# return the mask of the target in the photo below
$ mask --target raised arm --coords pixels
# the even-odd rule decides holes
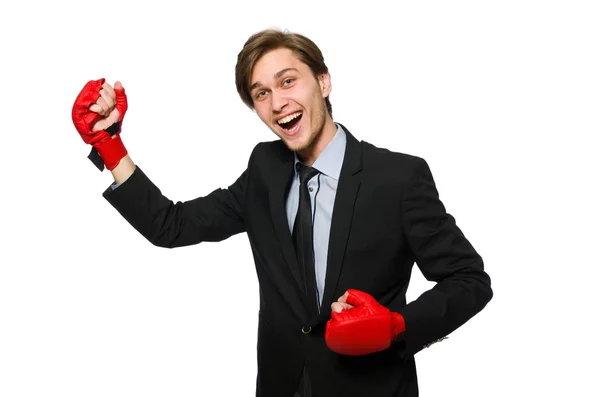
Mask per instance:
[[[121,127],[127,108],[127,98],[123,87],[120,82],[116,82],[114,89],[103,79],[88,81],[73,104],[72,116],[74,124],[85,143],[90,144],[93,148],[89,158],[101,171],[105,168],[111,171],[118,188],[110,187],[102,194],[133,227],[154,245],[170,248],[194,244],[204,241],[219,241],[246,230],[243,213],[247,170],[228,188],[215,190],[207,196],[184,202],[175,203],[164,196],[161,192],[131,159],[120,138]]]

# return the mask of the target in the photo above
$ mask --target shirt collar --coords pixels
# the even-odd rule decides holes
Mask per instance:
[[[346,133],[340,125],[336,124],[338,128],[335,135],[325,148],[319,155],[312,166],[324,174],[338,181],[340,175],[344,157],[346,144]],[[299,161],[296,152],[294,152],[294,169],[297,175],[297,172],[295,166]]]

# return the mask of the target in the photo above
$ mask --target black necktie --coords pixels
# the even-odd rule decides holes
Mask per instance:
[[[311,204],[310,196],[307,184],[310,179],[320,172],[313,168],[298,162],[296,168],[300,176],[299,200],[298,211],[295,220],[293,232],[293,239],[302,273],[304,281],[304,286],[310,307],[311,314],[317,314],[319,310],[315,274],[313,239],[313,226]]]

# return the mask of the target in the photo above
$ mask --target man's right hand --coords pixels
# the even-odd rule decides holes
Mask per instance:
[[[85,85],[75,101],[72,111],[72,118],[75,126],[85,143],[92,145],[95,149],[108,170],[113,170],[119,163],[121,159],[128,154],[120,138],[121,125],[127,109],[127,99],[125,91],[120,82],[116,82],[114,90],[104,79],[90,81]],[[102,170],[102,162],[97,166]]]

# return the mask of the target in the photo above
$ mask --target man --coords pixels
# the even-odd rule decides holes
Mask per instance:
[[[245,171],[228,189],[217,189],[207,196],[176,204],[165,197],[128,155],[119,135],[127,106],[125,91],[118,81],[113,88],[102,80],[88,82],[73,106],[73,121],[85,142],[93,145],[91,159],[102,169],[105,164],[116,180],[103,195],[135,229],[157,246],[178,247],[206,241],[219,241],[246,231],[253,251],[260,288],[257,396],[290,397],[370,396],[393,397],[418,395],[414,355],[424,347],[442,339],[481,310],[493,296],[481,259],[440,202],[430,170],[423,159],[382,149],[356,139],[344,125],[334,123],[330,100],[331,80],[319,48],[305,36],[266,29],[250,37],[239,54],[236,69],[236,85],[241,98],[280,139],[255,146]],[[436,282],[435,286],[407,305],[405,295],[415,261],[427,279]]]

